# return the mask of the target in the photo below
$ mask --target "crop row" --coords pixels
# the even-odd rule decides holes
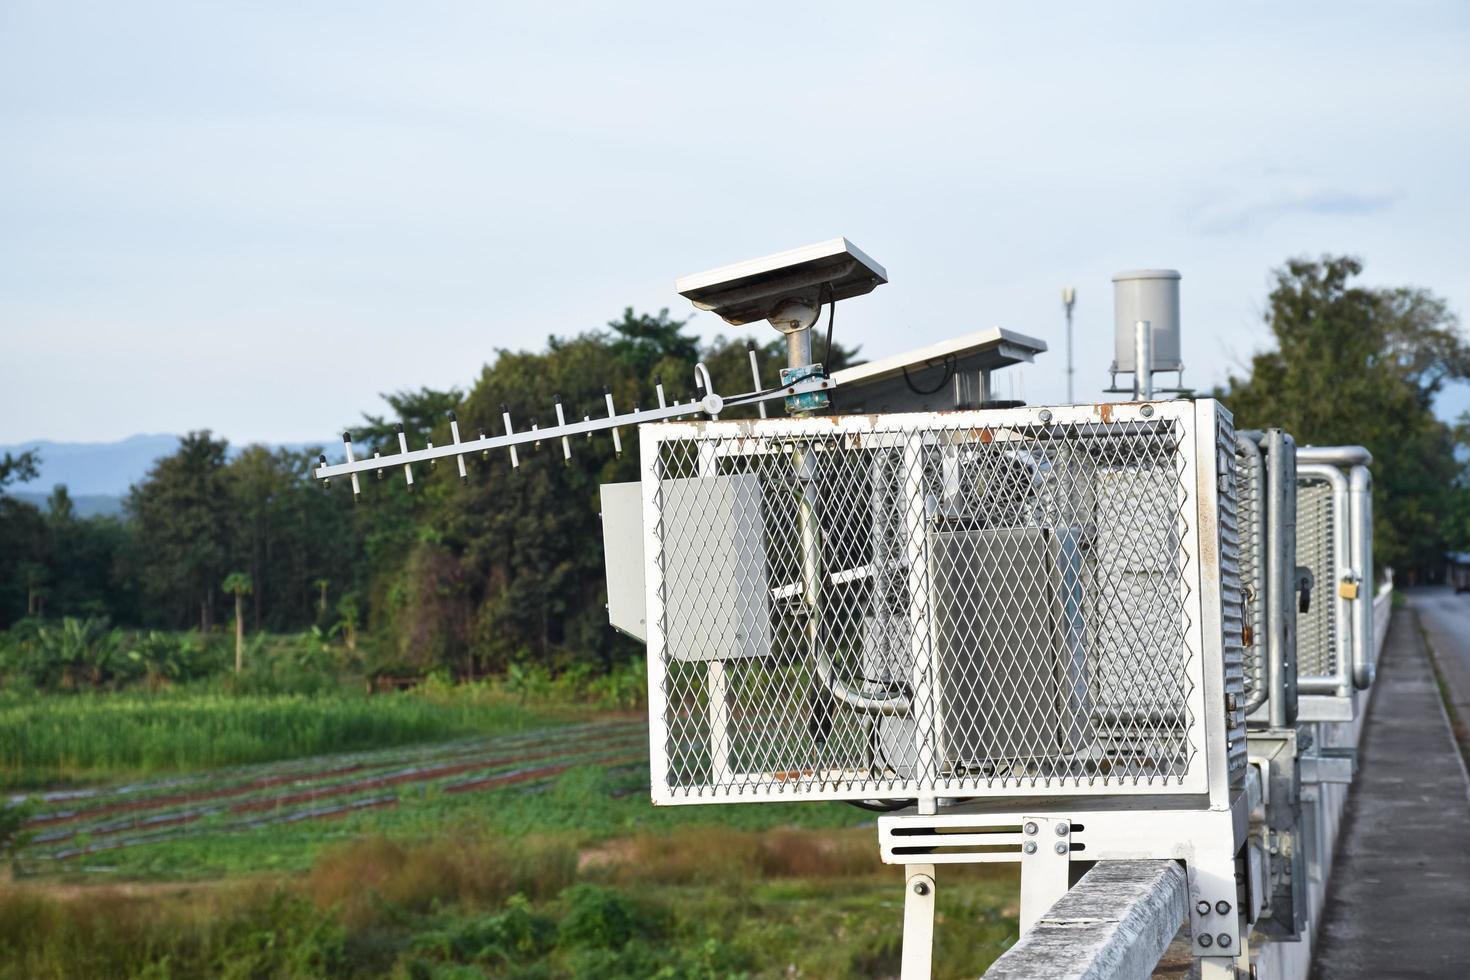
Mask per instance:
[[[627,766],[646,758],[646,727],[639,722],[611,721],[473,739],[409,750],[402,749],[252,766],[191,776],[43,795],[30,823],[33,836],[30,853],[38,858],[61,861],[87,854],[179,839],[193,835],[245,832],[264,826],[330,818],[395,805],[402,790],[448,794],[480,792],[547,782],[573,766]]]

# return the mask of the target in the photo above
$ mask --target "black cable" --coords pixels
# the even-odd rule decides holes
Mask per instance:
[[[902,367],[903,376],[907,386],[913,393],[923,396],[935,394],[951,381],[954,376],[956,368],[956,360],[953,354],[945,356],[943,363],[945,367],[945,375],[935,387],[929,390],[922,390],[913,383],[910,377],[907,366]],[[925,366],[933,366],[931,362]]]
[[[883,813],[892,812],[903,809],[916,804],[917,800],[875,800],[845,800],[851,805],[869,811]]]

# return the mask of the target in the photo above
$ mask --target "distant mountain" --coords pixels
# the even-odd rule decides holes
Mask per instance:
[[[42,503],[56,484],[65,484],[77,503],[79,513],[87,513],[82,502],[84,498],[99,497],[87,505],[97,507],[100,514],[120,511],[120,502],[133,484],[141,480],[158,459],[174,452],[179,444],[179,437],[171,434],[139,434],[119,441],[106,443],[76,443],[41,440],[0,446],[0,455],[36,449],[41,457],[39,478],[24,484],[13,484],[7,491],[13,496]],[[305,444],[283,444],[284,448],[301,449]],[[231,444],[232,452],[244,446]],[[114,503],[102,498],[113,498]]]
[[[85,518],[95,516],[120,516],[124,511],[124,497],[115,495],[94,494],[72,495],[74,511],[78,517]],[[46,510],[50,492],[18,491],[13,489],[7,490],[7,495],[32,504],[42,510]]]

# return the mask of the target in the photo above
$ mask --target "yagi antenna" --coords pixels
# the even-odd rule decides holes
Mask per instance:
[[[424,449],[410,449],[402,422],[395,425],[399,452],[385,456],[376,451],[371,458],[357,458],[353,451],[350,432],[343,432],[345,462],[329,465],[324,454],[313,476],[329,486],[332,477],[350,477],[355,500],[362,494],[358,474],[373,471],[381,478],[385,468],[401,465],[407,487],[411,490],[415,482],[413,466],[423,463],[435,464],[437,460],[454,456],[461,481],[468,483],[465,455],[479,453],[485,460],[493,450],[506,449],[512,469],[520,466],[517,447],[527,443],[560,442],[564,463],[571,460],[571,437],[610,430],[614,451],[620,455],[622,451],[620,428],[702,414],[717,420],[722,411],[745,405],[759,405],[764,416],[764,402],[829,391],[837,384],[828,377],[811,377],[777,388],[760,388],[759,372],[752,355],[752,373],[757,389],[743,394],[726,397],[714,392],[711,376],[703,362],[695,365],[696,397],[682,404],[677,400],[669,404],[661,380],[656,380],[655,393],[659,407],[618,414],[609,387],[603,393],[607,416],[568,422],[560,395],[554,396],[555,427],[541,428],[532,417],[529,428],[517,432],[508,405],[500,406],[505,435],[490,436],[481,428],[474,440],[462,441],[456,415],[449,413],[451,445],[435,446],[429,441]]]
[[[350,476],[355,500],[361,493],[358,474],[373,471],[381,479],[386,467],[401,466],[408,489],[414,487],[414,465],[454,456],[461,482],[469,482],[464,455],[477,452],[487,461],[492,450],[506,449],[512,469],[521,465],[517,447],[529,443],[538,449],[543,441],[560,445],[564,464],[571,460],[571,437],[610,430],[615,453],[622,454],[621,427],[703,414],[717,420],[724,409],[755,404],[764,419],[768,400],[784,399],[788,413],[810,414],[828,406],[828,392],[837,385],[822,365],[811,363],[811,333],[822,305],[868,293],[888,281],[885,269],[843,237],[678,279],[674,287],[699,309],[714,312],[735,326],[765,318],[786,337],[787,365],[776,388],[763,388],[754,344],[748,351],[754,390],[727,398],[717,393],[705,364],[695,363],[695,396],[686,402],[676,398],[670,403],[661,378],[655,377],[656,408],[617,414],[610,388],[603,388],[607,416],[568,422],[561,395],[553,396],[556,425],[542,429],[532,417],[528,428],[517,432],[508,406],[500,404],[504,435],[493,436],[480,429],[476,439],[462,442],[455,414],[449,413],[451,445],[410,449],[402,423],[396,425],[398,453],[386,456],[376,451],[371,459],[355,458],[349,433],[343,433],[345,462],[329,465],[324,454],[313,476],[329,485],[331,477]]]

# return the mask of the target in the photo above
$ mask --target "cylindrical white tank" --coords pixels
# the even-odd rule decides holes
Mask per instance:
[[[1180,329],[1179,272],[1175,270],[1134,270],[1113,275],[1115,308],[1115,360],[1112,370],[1116,372],[1135,372],[1135,323],[1141,319],[1151,324],[1152,367],[1154,371],[1178,371],[1182,369],[1180,350]]]

